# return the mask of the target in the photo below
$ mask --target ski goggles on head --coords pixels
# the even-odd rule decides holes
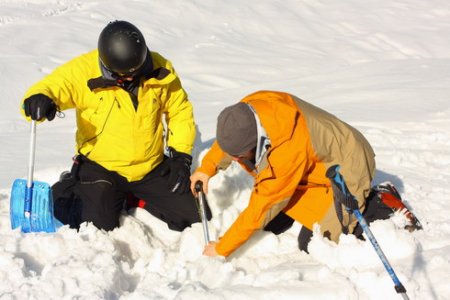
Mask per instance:
[[[139,73],[141,69],[142,68],[133,68],[125,72],[120,71],[116,71],[107,67],[100,59],[100,62],[102,66],[106,71],[110,73],[113,78],[118,79],[135,78]]]
[[[115,72],[111,70],[108,70],[111,72],[111,76],[116,79],[120,80],[132,78],[133,79],[137,76],[139,72],[138,72],[139,70],[127,72]]]
[[[111,72],[114,77],[125,78],[133,78],[137,76],[139,72],[139,69],[135,69],[137,70],[133,70],[126,72],[117,72],[111,71]]]

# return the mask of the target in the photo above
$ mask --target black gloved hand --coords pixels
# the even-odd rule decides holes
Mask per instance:
[[[36,94],[27,98],[24,102],[24,107],[25,115],[30,117],[33,120],[40,120],[44,118],[44,117],[51,121],[53,120],[57,111],[57,107],[55,103],[47,96],[43,94]]]
[[[161,176],[165,176],[169,173],[168,185],[172,193],[173,192],[177,192],[180,194],[184,193],[190,190],[190,166],[192,162],[192,157],[186,153],[178,152],[169,146],[169,156],[168,161],[165,166],[161,172]]]

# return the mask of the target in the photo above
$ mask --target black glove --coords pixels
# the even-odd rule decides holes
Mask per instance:
[[[36,94],[27,98],[24,102],[24,107],[25,115],[31,117],[32,120],[42,120],[45,116],[49,121],[53,120],[57,111],[57,107],[55,103],[47,96],[43,94]]]
[[[190,166],[192,162],[192,157],[186,153],[178,152],[169,146],[169,156],[168,161],[161,172],[161,176],[165,176],[169,173],[168,184],[171,192],[178,192],[180,195],[190,190]]]

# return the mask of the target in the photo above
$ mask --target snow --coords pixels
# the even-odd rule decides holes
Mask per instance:
[[[96,47],[98,35],[107,22],[116,19],[129,20],[142,30],[152,50],[159,52],[172,61],[193,104],[199,132],[194,153],[195,167],[214,139],[216,118],[220,110],[256,90],[269,89],[290,92],[335,114],[361,131],[373,146],[377,155],[377,174],[375,183],[388,180],[395,184],[405,200],[424,225],[424,230],[410,233],[402,229],[403,216],[397,215],[390,220],[374,222],[371,229],[411,299],[450,299],[450,67],[450,3],[445,0],[310,1],[304,0],[215,1],[211,0],[160,1],[0,0],[0,142],[0,299],[328,299],[400,299],[392,281],[370,243],[343,235],[339,246],[314,234],[309,255],[297,250],[298,223],[280,236],[259,232],[228,259],[202,257],[203,235],[201,224],[196,224],[181,233],[170,231],[166,225],[139,208],[121,218],[121,227],[111,232],[102,231],[84,223],[79,232],[64,226],[55,233],[24,233],[10,229],[9,210],[10,187],[14,179],[26,177],[28,160],[29,124],[19,115],[19,103],[27,88],[61,63]],[[53,184],[63,170],[70,168],[74,147],[75,120],[73,111],[67,111],[64,118],[38,124],[35,179]],[[221,236],[245,206],[251,191],[252,181],[237,165],[211,179],[208,197],[214,216],[209,226],[213,238]]]

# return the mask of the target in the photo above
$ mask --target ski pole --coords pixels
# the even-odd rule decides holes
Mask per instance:
[[[356,199],[350,192],[345,182],[343,176],[339,173],[340,165],[334,165],[327,170],[326,175],[330,180],[332,184],[332,188],[334,193],[334,197],[338,197],[339,201],[351,212],[354,213],[357,219],[363,230],[366,234],[387,271],[394,283],[396,292],[402,296],[405,300],[409,299],[405,288],[398,278],[388,260],[384,254],[382,250],[364,218],[358,208]]]
[[[197,181],[195,185],[195,189],[197,193],[198,197],[196,198],[198,206],[200,219],[201,219],[203,227],[203,231],[204,235],[205,245],[208,245],[210,241],[208,226],[207,221],[206,207],[206,203],[205,196],[203,190],[203,184],[201,181]]]

